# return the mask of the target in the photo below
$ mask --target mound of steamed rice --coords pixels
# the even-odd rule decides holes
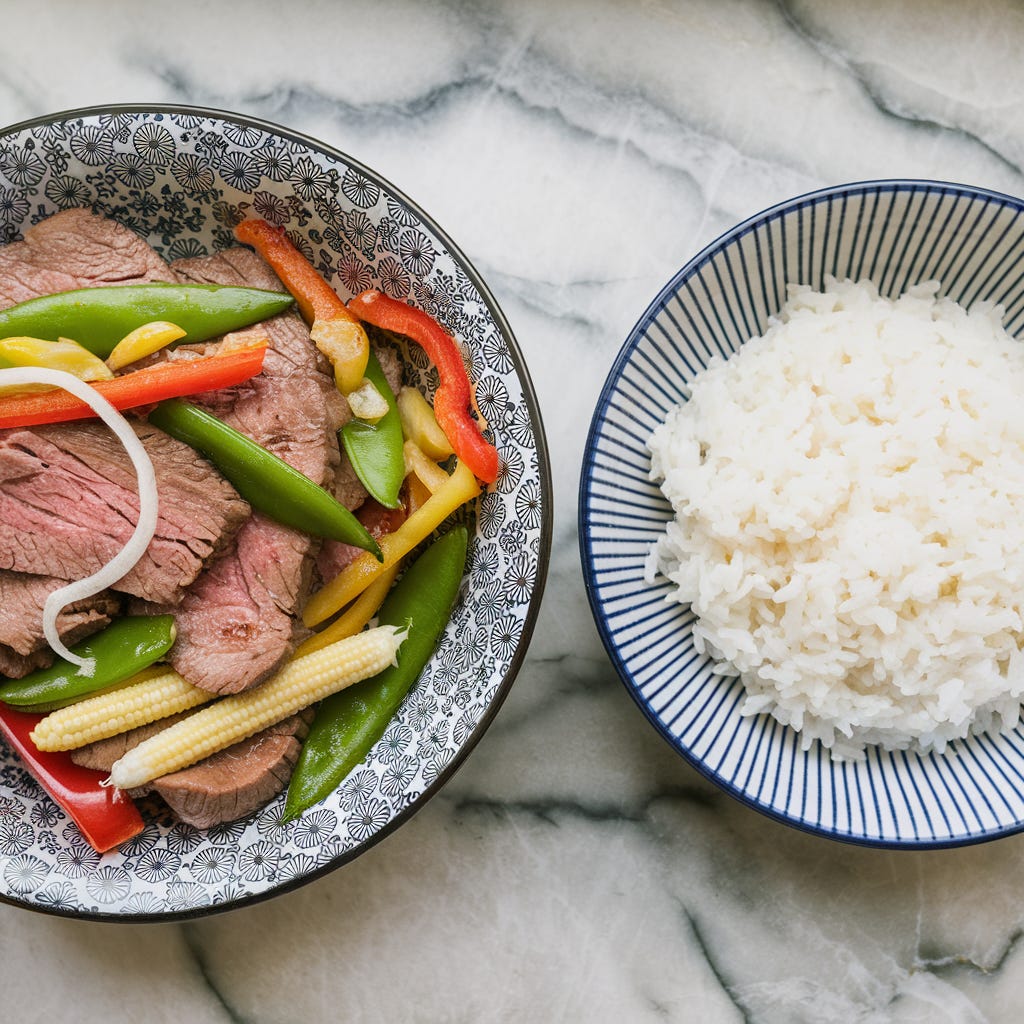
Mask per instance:
[[[692,383],[690,396],[651,436],[652,471],[676,513],[648,559],[648,579],[660,572],[675,584],[673,599],[693,605],[695,641],[723,673],[740,675],[746,689],[744,714],[765,712],[800,731],[805,746],[818,739],[838,758],[862,757],[865,743],[942,752],[949,741],[973,733],[1014,728],[1019,719],[1024,679],[1024,346],[1004,332],[999,307],[964,308],[936,296],[938,284],[918,286],[895,301],[881,298],[871,284],[828,281],[825,293],[796,286],[776,321],[727,361],[716,359]]]

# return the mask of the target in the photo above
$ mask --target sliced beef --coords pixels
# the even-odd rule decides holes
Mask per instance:
[[[155,780],[151,785],[181,820],[199,829],[246,817],[265,805],[287,786],[312,719],[312,710],[307,710],[230,747],[191,767]]]
[[[312,719],[312,710],[305,710],[190,767],[155,780],[146,788],[159,794],[182,821],[198,828],[207,828],[250,815],[274,798],[287,784]],[[168,719],[88,746],[71,754],[77,764],[108,772],[115,760],[172,721]]]
[[[118,552],[133,532],[138,517],[138,495],[134,468],[117,438],[102,424],[84,422],[0,431],[0,551],[0,568],[75,580],[95,572]],[[134,427],[153,461],[160,502],[157,533],[140,562],[114,588],[157,603],[174,603],[212,555],[221,549],[248,515],[249,507],[217,472],[189,447],[145,423]]]
[[[50,577],[0,571],[0,674],[19,679],[28,672],[52,663],[52,653],[46,645],[42,623],[43,609],[46,598],[54,590],[64,585],[66,581]],[[63,610],[56,621],[62,641],[70,645],[108,624],[119,611],[120,603],[116,595],[108,590],[87,600],[74,603]]]
[[[27,230],[23,241],[0,247],[0,307],[5,307],[46,294],[96,286],[173,280],[166,263],[142,238],[113,220],[92,213],[86,209],[71,209],[58,213]]]
[[[395,395],[400,391],[403,383],[402,363],[397,353],[390,347],[374,345],[373,351],[380,365],[386,381]]]
[[[19,679],[39,668],[47,667],[51,662],[45,651],[39,651],[26,655],[19,654],[5,645],[0,645],[0,678]]]
[[[95,286],[174,280],[166,262],[139,236],[116,222],[83,209],[64,210],[27,230],[24,241],[0,247],[0,308],[50,293]],[[41,632],[41,610],[32,594],[38,590],[38,580],[27,579],[19,585],[8,572],[0,593],[9,629],[23,616],[30,633]],[[29,653],[22,653],[23,643],[7,644],[0,630],[0,673],[13,677],[49,663],[53,656],[36,644]],[[73,642],[92,628],[98,629],[110,619],[111,595],[99,595],[76,605],[76,618],[70,622],[65,642]]]
[[[365,487],[359,479],[348,457],[342,452],[341,462],[335,472],[332,490],[336,499],[348,510],[354,512],[361,507],[368,497],[368,493]]]
[[[296,617],[308,594],[314,544],[310,537],[255,513],[239,531],[234,547],[202,574],[187,591],[176,613],[178,636],[170,656],[176,670],[195,685],[219,693],[239,692],[263,682],[290,654],[303,632]],[[262,374],[232,392],[218,393],[216,414],[275,453],[319,485],[330,481],[338,458],[336,429],[345,409],[302,320],[294,313],[285,313],[260,325],[270,340]],[[180,261],[172,265],[179,278],[204,283],[280,288],[277,278],[260,257],[240,248],[206,259]]]

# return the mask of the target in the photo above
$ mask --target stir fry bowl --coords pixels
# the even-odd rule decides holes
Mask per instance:
[[[541,419],[527,370],[509,325],[479,275],[442,229],[397,189],[359,161],[288,129],[225,112],[182,107],[133,105],[68,111],[13,126],[0,132],[0,233],[4,242],[19,240],[30,225],[66,207],[91,207],[142,234],[166,259],[207,255],[235,244],[232,226],[249,215],[280,223],[344,299],[370,286],[427,311],[459,339],[501,459],[500,479],[455,518],[470,527],[470,548],[462,592],[440,645],[380,741],[334,794],[293,822],[283,822],[283,795],[251,818],[199,831],[146,804],[146,830],[114,852],[98,856],[0,739],[0,900],[39,911],[85,918],[134,922],[186,918],[232,908],[292,889],[350,861],[405,821],[449,779],[493,719],[522,663],[539,608],[549,557],[552,518],[550,472]],[[436,371],[416,345],[402,350],[407,380],[432,396],[438,382]]]
[[[873,281],[884,295],[895,297],[917,283],[938,279],[942,293],[967,306],[983,299],[1003,305],[1005,329],[1019,338],[1024,330],[1024,203],[1015,198],[963,185],[899,180],[848,184],[794,198],[744,221],[702,251],[670,280],[633,328],[611,370],[596,407],[584,455],[579,510],[581,557],[590,604],[603,642],[630,695],[663,738],[705,776],[748,805],[780,821],[829,838],[865,845],[915,849],[961,845],[1024,830],[1024,726],[998,737],[976,736],[953,743],[945,756],[869,748],[863,761],[834,761],[818,741],[805,749],[798,734],[768,715],[742,716],[743,686],[737,678],[721,675],[694,644],[691,608],[669,599],[674,586],[660,576],[647,583],[644,569],[649,550],[674,513],[651,475],[647,439],[672,408],[686,400],[688,383],[716,354],[726,359],[751,337],[762,334],[785,300],[789,283],[823,287],[826,276]]]

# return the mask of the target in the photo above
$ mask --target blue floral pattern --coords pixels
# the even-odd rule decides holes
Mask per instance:
[[[28,227],[62,209],[87,205],[138,232],[168,259],[207,255],[234,244],[231,228],[249,215],[280,224],[344,297],[373,286],[427,310],[459,339],[479,390],[480,406],[502,458],[502,476],[470,513],[471,545],[466,591],[432,661],[380,741],[337,791],[297,821],[284,823],[282,796],[252,818],[203,832],[177,822],[155,804],[146,803],[147,829],[118,850],[99,857],[0,741],[0,898],[56,913],[123,919],[191,915],[261,897],[350,858],[403,817],[439,783],[479,734],[511,681],[513,666],[533,624],[550,538],[550,503],[546,454],[528,383],[513,343],[461,256],[439,230],[374,173],[335,153],[270,126],[196,111],[92,111],[13,129],[0,137],[0,242],[19,240]],[[437,386],[437,373],[415,345],[403,353],[411,381],[429,393]]]

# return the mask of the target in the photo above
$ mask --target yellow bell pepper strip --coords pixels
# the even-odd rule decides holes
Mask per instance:
[[[251,506],[277,522],[314,536],[342,541],[372,553],[370,559],[382,557],[378,544],[358,519],[331,494],[273,453],[211,414],[188,403],[173,399],[160,403],[148,416],[149,422],[205,455]]]
[[[311,327],[311,337],[333,364],[338,388],[344,395],[359,386],[364,376],[370,349],[365,331],[357,318],[350,313],[341,299],[289,239],[283,228],[260,219],[251,219],[236,225],[235,235],[240,242],[252,246],[273,269],[295,300],[303,317]]]
[[[56,803],[72,818],[82,835],[99,854],[116,847],[143,831],[145,824],[131,799],[123,792],[100,786],[105,774],[76,765],[68,753],[40,752],[29,736],[44,716],[15,711],[0,705],[0,731],[27,769]]]
[[[363,592],[368,586],[433,532],[453,512],[480,493],[480,486],[473,472],[459,460],[448,481],[418,509],[410,515],[397,530],[381,538],[380,547],[383,557],[380,563],[365,555],[361,555],[309,599],[303,613],[305,625],[312,627],[332,616]]]
[[[63,338],[53,341],[23,336],[16,336],[0,340],[0,367],[42,367],[65,371],[86,382],[110,379],[114,374],[104,361],[84,347],[71,339]]]
[[[388,596],[378,616],[382,624],[406,626],[409,631],[393,665],[347,690],[328,696],[318,708],[290,782],[285,804],[284,821],[291,820],[335,790],[354,767],[363,761],[373,744],[379,739],[436,648],[441,635],[451,617],[465,569],[468,535],[466,527],[456,527],[432,543],[414,562]]]
[[[160,350],[168,345],[185,337],[186,331],[178,325],[165,321],[155,321],[140,326],[125,336],[114,348],[105,361],[110,370],[118,370]]]
[[[404,436],[415,443],[424,454],[436,461],[442,461],[454,453],[446,436],[438,424],[430,404],[417,387],[405,386],[400,391],[397,397],[397,403],[402,423]]]
[[[441,382],[434,397],[435,416],[456,454],[483,483],[495,483],[500,470],[500,461],[496,448],[485,439],[477,422],[469,413],[474,401],[472,387],[457,342],[433,318],[423,311],[371,289],[358,294],[348,304],[350,311],[362,320],[384,330],[405,336],[418,343],[438,369]]]
[[[400,560],[389,568],[363,591],[337,618],[321,631],[310,636],[296,649],[295,656],[297,657],[320,650],[338,640],[354,635],[364,628],[377,612],[388,593],[397,576],[401,566]]]
[[[261,371],[267,346],[263,344],[192,360],[161,363],[109,380],[96,382],[91,385],[119,411],[159,402],[165,399],[215,390],[242,383]],[[95,413],[90,406],[62,389],[49,391],[0,396],[0,428],[20,427],[93,418]]]
[[[291,306],[294,300],[289,294],[258,289],[212,285],[187,285],[149,283],[144,284],[88,288],[39,297],[0,311],[0,338],[21,335],[53,340],[70,335],[100,358],[106,358],[119,341],[140,325],[157,320],[168,320],[186,329],[185,342],[204,341],[265,320]]]
[[[437,492],[448,480],[448,475],[439,465],[428,458],[413,440],[407,440],[404,445],[403,452],[407,474],[413,474],[427,489],[432,494]]]

